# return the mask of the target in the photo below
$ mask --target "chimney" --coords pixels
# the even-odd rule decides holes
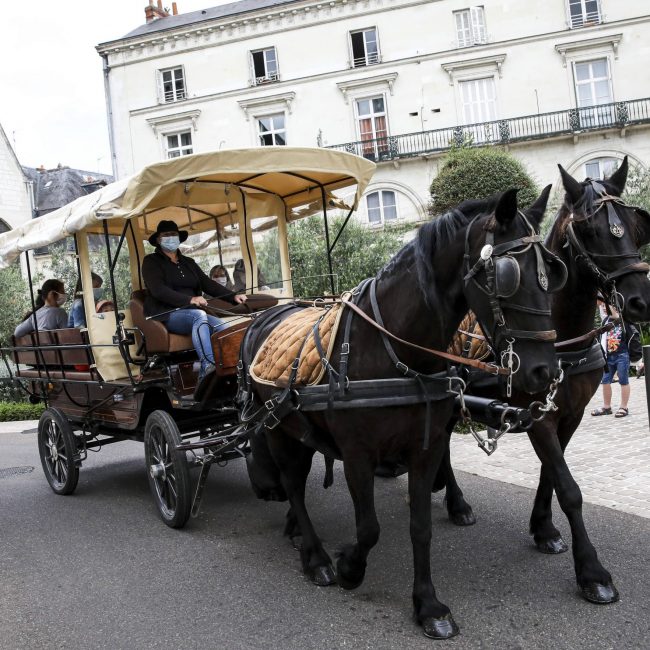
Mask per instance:
[[[176,16],[177,15],[178,15],[177,3],[176,2],[172,2],[172,15]]]
[[[168,17],[170,14],[163,8],[162,4],[162,0],[158,0],[156,5],[154,5],[154,0],[149,0],[149,4],[145,8],[145,13],[146,23],[149,23],[160,18]]]

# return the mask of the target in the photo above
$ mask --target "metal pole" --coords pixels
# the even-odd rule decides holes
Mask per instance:
[[[648,406],[649,422],[649,429],[650,427],[650,345],[644,345],[642,349],[643,351],[643,357],[645,380],[646,397],[646,401]]]
[[[325,235],[326,240],[327,258],[330,281],[330,286],[333,296],[336,292],[334,284],[333,269],[331,253],[329,230],[327,207],[326,192],[324,186],[320,185],[321,192],[323,212]]]

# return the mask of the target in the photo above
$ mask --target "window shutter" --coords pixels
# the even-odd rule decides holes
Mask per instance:
[[[159,104],[164,103],[164,95],[162,78],[162,74],[160,70],[155,70],[155,77],[157,100]]]
[[[472,29],[472,37],[475,44],[485,43],[487,39],[486,36],[486,32],[484,14],[484,10],[482,6],[475,6],[470,8],[470,12]]]

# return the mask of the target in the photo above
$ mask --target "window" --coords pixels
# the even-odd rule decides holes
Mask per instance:
[[[615,120],[612,104],[611,82],[609,70],[609,63],[607,57],[590,61],[578,62],[574,63],[577,104],[579,109],[587,107],[595,107],[579,111],[581,125],[586,127],[610,124]],[[608,105],[601,108],[594,108],[603,105]]]
[[[495,120],[497,116],[496,105],[496,92],[494,78],[492,77],[465,81],[459,81],[459,88],[463,105],[463,115],[465,124],[470,124],[490,121]]]
[[[598,24],[602,21],[599,4],[599,0],[568,0],[569,18],[569,24],[571,28],[577,28],[589,25]]]
[[[251,52],[252,72],[253,85],[258,85],[273,82],[279,80],[279,76],[276,51],[275,47],[268,48]]]
[[[286,137],[285,118],[285,113],[279,113],[257,118],[260,146],[287,145]]]
[[[161,97],[163,102],[172,102],[184,99],[186,98],[186,93],[183,66],[159,71],[161,87]]]
[[[165,136],[166,142],[166,151],[168,159],[175,158],[193,153],[192,140],[192,136],[191,131],[178,132],[180,133],[169,134]]]
[[[385,107],[385,101],[383,96],[356,100],[356,106],[360,140],[362,141],[362,155],[372,160],[381,155],[388,153],[387,130],[387,117]]]
[[[483,6],[476,6],[460,11],[454,12],[457,35],[457,43],[458,47],[466,47],[486,43],[487,39],[484,10]]]
[[[350,33],[352,53],[353,67],[361,67],[375,64],[380,62],[378,38],[376,28],[372,28],[353,32]]]
[[[585,176],[592,179],[604,179],[608,178],[618,169],[619,163],[618,159],[610,157],[604,157],[602,158],[596,158],[585,163]]]
[[[387,190],[372,192],[366,196],[366,200],[368,220],[371,225],[378,225],[389,221],[393,221],[397,219],[397,213],[396,196],[395,192]]]

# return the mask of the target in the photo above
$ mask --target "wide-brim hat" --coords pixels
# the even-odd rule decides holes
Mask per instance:
[[[173,220],[163,220],[158,223],[156,231],[147,239],[152,246],[157,246],[157,238],[160,233],[175,231],[179,233],[179,238],[181,243],[188,239],[189,233],[186,231],[181,231]]]

